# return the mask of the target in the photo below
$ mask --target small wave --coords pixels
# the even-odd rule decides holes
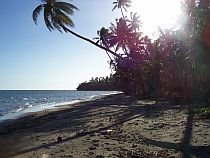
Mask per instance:
[[[98,97],[98,95],[94,95],[90,96],[87,98],[92,98],[90,99]]]
[[[24,104],[27,106],[31,105],[27,102]]]
[[[24,100],[28,100],[28,98],[26,97],[24,98],[22,99]]]
[[[26,106],[29,108],[30,108],[33,106],[31,105]]]
[[[84,100],[74,100],[72,101],[60,103],[57,103],[55,107],[58,107],[64,105],[70,105],[82,102]]]
[[[100,99],[107,96],[116,94],[120,94],[123,92],[117,91],[111,91],[113,92],[109,92],[102,94],[98,95],[94,95],[87,97],[89,98],[84,99],[84,101],[89,101],[93,100]]]
[[[110,95],[118,94],[122,94],[124,92],[118,91],[112,91],[112,92],[104,94],[102,94],[103,96]]]
[[[18,112],[22,110],[24,108],[21,107],[17,109],[16,112]]]

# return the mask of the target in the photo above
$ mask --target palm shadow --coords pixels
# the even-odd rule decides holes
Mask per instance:
[[[182,157],[185,158],[192,158],[193,156],[199,158],[209,158],[210,152],[210,145],[206,146],[193,146],[190,144],[192,136],[193,125],[193,121],[195,114],[193,107],[188,107],[188,114],[187,121],[183,137],[181,143],[175,143],[160,141],[154,140],[147,138],[143,137],[144,143],[148,144],[149,145],[155,145],[155,146],[167,149],[173,149],[182,153]]]

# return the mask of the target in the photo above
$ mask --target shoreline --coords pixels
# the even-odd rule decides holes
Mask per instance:
[[[104,97],[115,94],[119,94],[123,92],[114,91],[111,93],[99,95],[98,96],[96,95],[81,99],[78,99],[67,102],[59,103],[47,103],[42,105],[42,104],[34,106],[28,108],[23,110],[24,111],[12,112],[8,113],[4,115],[0,116],[0,123],[7,121],[19,119],[26,116],[30,115],[34,113],[54,109],[60,108],[61,106],[72,105],[76,104],[83,103],[90,101],[92,101],[103,98]]]
[[[17,158],[38,157],[47,156],[51,158],[62,157],[88,158],[101,157],[120,157],[125,158],[131,156],[156,157],[166,157],[170,158],[186,156],[207,157],[210,155],[210,120],[200,120],[195,118],[193,113],[189,113],[189,105],[172,105],[164,103],[158,103],[153,100],[137,100],[136,98],[122,94],[114,94],[98,99],[82,103],[78,103],[71,105],[65,105],[58,108],[45,111],[37,112],[31,114],[15,120],[0,123],[0,146],[5,147],[0,149],[0,157],[13,157]]]

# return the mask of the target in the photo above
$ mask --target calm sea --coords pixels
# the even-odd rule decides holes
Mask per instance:
[[[56,106],[64,105],[66,104],[70,104],[82,101],[94,99],[107,95],[112,94],[118,92],[108,91],[85,91],[63,90],[13,90],[4,90],[0,91],[0,121],[16,118],[24,114],[31,112],[40,111],[46,109],[54,108]]]

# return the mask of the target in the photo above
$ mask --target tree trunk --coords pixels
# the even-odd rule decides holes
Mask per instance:
[[[119,58],[123,59],[122,56],[119,55],[113,51],[107,48],[100,45],[101,44],[95,43],[95,42],[91,40],[76,33],[67,28],[68,27],[62,26],[65,31],[70,33],[81,39],[90,43],[98,47],[99,48],[100,48],[110,53],[116,57]]]

